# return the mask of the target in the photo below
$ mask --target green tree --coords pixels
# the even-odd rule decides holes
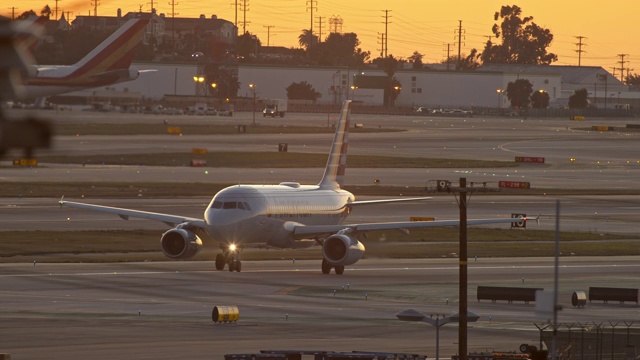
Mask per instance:
[[[45,5],[41,11],[40,14],[43,16],[47,17],[48,20],[51,17],[52,13],[52,11],[49,5]],[[56,20],[58,19],[53,19]]]
[[[636,73],[632,74],[629,74],[626,78],[626,79],[625,83],[636,90],[640,90],[640,75]]]
[[[481,56],[478,54],[476,49],[472,49],[469,55],[461,54],[461,58],[459,64],[457,55],[452,55],[440,62],[443,64],[449,64],[451,68],[456,68],[456,64],[458,64],[457,69],[462,70],[473,70],[480,66],[480,64],[477,59]]]
[[[587,89],[583,88],[575,91],[574,94],[569,97],[568,105],[570,109],[583,109],[588,107],[588,93]]]
[[[237,54],[244,59],[256,58],[260,50],[261,46],[260,40],[257,36],[247,32],[246,32],[238,37],[236,42]]]
[[[511,107],[520,108],[527,108],[529,105],[530,98],[533,91],[533,86],[529,80],[525,79],[519,79],[514,82],[509,82],[507,86],[506,93],[507,97],[511,104]]]
[[[542,64],[547,65],[557,60],[557,56],[552,53],[548,53],[547,50],[553,40],[553,36],[549,30],[539,26],[533,21],[533,17],[527,17],[521,18],[522,9],[515,5],[513,6],[502,6],[500,12],[496,12],[494,16],[495,21],[502,19],[501,25],[494,24],[492,31],[496,38],[503,41],[499,44],[494,44],[489,40],[486,44],[481,56],[482,63],[532,64]]]
[[[542,90],[538,90],[540,91],[536,91],[531,95],[531,99],[532,107],[538,109],[547,108],[549,104],[550,98],[549,94],[546,91]]]
[[[351,66],[355,67],[363,65],[369,58],[371,52],[364,51],[359,47],[360,43],[355,33],[347,33],[343,34],[337,33],[331,33],[324,42],[320,43],[311,49],[310,56],[313,59],[320,65],[333,66]]]
[[[28,10],[19,15],[16,19],[17,20],[24,20],[28,18],[33,15],[33,16],[37,16],[35,12],[32,10]]]
[[[322,95],[314,89],[311,84],[310,84],[305,81],[298,83],[294,82],[286,88],[288,100],[311,100],[314,102]]]
[[[422,59],[425,56],[417,51],[412,52],[414,53],[407,59],[412,63],[412,68],[415,69],[422,69],[423,65]]]

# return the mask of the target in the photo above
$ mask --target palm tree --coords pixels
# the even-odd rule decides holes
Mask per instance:
[[[318,44],[318,36],[314,35],[311,30],[307,29],[303,29],[302,34],[298,36],[299,43],[301,47],[305,48],[305,50],[309,50],[309,48],[314,46],[314,45]]]

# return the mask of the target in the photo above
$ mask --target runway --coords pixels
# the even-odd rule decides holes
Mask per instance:
[[[430,314],[451,314],[458,311],[458,264],[456,259],[393,260],[363,259],[340,276],[321,276],[318,261],[243,261],[242,273],[216,272],[209,261],[107,264],[0,264],[0,353],[11,353],[14,359],[97,359],[220,358],[227,353],[255,352],[264,349],[403,351],[434,356],[434,329],[424,324],[399,322],[393,315],[409,307]],[[376,178],[384,185],[421,187],[436,179],[497,183],[501,180],[529,181],[534,188],[638,190],[640,150],[635,133],[581,131],[573,128],[602,124],[620,126],[638,119],[594,120],[577,123],[560,119],[470,119],[367,116],[355,114],[351,121],[368,127],[399,128],[407,132],[351,134],[349,153],[513,161],[514,156],[544,156],[546,163],[494,169],[347,169],[347,185],[371,185]],[[482,259],[469,262],[469,309],[482,317],[469,330],[469,351],[516,350],[521,343],[537,344],[539,332],[534,325],[534,304],[475,302],[477,285],[552,287],[553,263],[552,258]],[[285,180],[317,184],[323,169],[250,169],[126,166],[91,166],[43,164],[36,168],[0,167],[0,181],[45,182],[135,182],[158,181],[184,186],[193,183],[278,183]],[[508,217],[512,213],[541,214],[541,225],[529,224],[531,228],[554,229],[556,199],[561,201],[561,230],[637,234],[639,196],[503,196],[499,194],[471,196],[468,217]],[[57,136],[53,147],[42,154],[110,154],[190,152],[195,146],[214,151],[277,151],[277,143],[289,142],[289,151],[327,153],[332,135],[326,134],[258,136],[250,133],[244,135],[208,136],[193,134],[181,136]],[[588,304],[584,310],[571,307],[571,293],[593,286],[638,288],[639,257],[562,257],[560,275],[561,322],[640,321],[637,304]],[[167,229],[162,223],[140,220],[123,221],[116,216],[57,207],[57,198],[15,197],[0,199],[0,229],[8,230],[158,229],[158,236]],[[459,218],[454,196],[438,196],[427,202],[358,209],[349,216],[348,222],[405,221],[411,216],[433,216],[440,220]],[[211,198],[101,199],[87,192],[83,202],[200,217]],[[82,123],[133,122],[163,124],[164,116],[75,112],[55,115],[54,122]],[[332,118],[330,114],[288,114],[285,119],[260,119],[260,123],[325,126]],[[251,113],[240,113],[235,118],[169,117],[169,124],[248,124]],[[215,305],[239,305],[242,317],[238,324],[212,324],[211,311]],[[457,325],[451,324],[441,328],[440,352],[445,357],[455,353],[457,348]]]
[[[255,352],[266,349],[409,352],[434,356],[434,329],[425,324],[400,322],[394,317],[397,312],[410,308],[429,314],[454,314],[458,307],[458,265],[456,259],[400,260],[365,260],[345,270],[344,276],[328,276],[320,274],[317,261],[294,261],[245,262],[242,273],[215,272],[212,262],[178,262],[109,264],[0,264],[0,292],[3,302],[0,318],[1,343],[0,351],[10,353],[16,359],[122,358],[131,359],[185,358],[191,359],[220,358],[225,354]],[[543,287],[550,290],[553,285],[553,259],[528,259],[479,259],[469,264],[469,309],[482,317],[469,328],[469,351],[516,350],[521,343],[537,344],[538,332],[535,326],[534,304],[475,301],[476,285]],[[637,304],[590,303],[584,308],[573,308],[570,301],[572,292],[594,286],[625,287],[636,286],[640,264],[639,257],[599,258],[561,258],[559,298],[563,308],[558,319],[560,323],[622,321],[637,321],[639,314]],[[238,305],[241,315],[238,324],[215,324],[210,320],[213,306]],[[451,324],[441,328],[440,352],[446,358],[457,351],[457,325]]]

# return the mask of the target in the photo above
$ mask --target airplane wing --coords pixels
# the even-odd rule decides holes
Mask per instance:
[[[411,228],[422,228],[452,226],[459,226],[459,220],[442,220],[438,221],[422,221],[400,222],[371,223],[359,224],[325,225],[309,225],[311,226],[299,225],[293,227],[293,235],[295,239],[302,239],[330,234],[334,234],[340,231],[346,230],[350,232],[363,232],[381,230],[407,230]],[[497,224],[502,223],[517,223],[527,220],[520,218],[495,218],[491,219],[467,219],[467,225]]]
[[[60,206],[64,206],[101,212],[114,214],[127,221],[131,217],[153,220],[162,222],[170,226],[174,226],[179,224],[188,223],[193,226],[201,228],[205,228],[205,222],[201,219],[187,217],[168,214],[142,211],[120,208],[104,206],[60,200],[59,202]]]
[[[348,204],[351,206],[368,205],[376,204],[389,203],[399,202],[416,201],[420,201],[429,200],[433,198],[431,197],[418,197],[416,198],[406,198],[386,199],[374,200],[354,201]]]

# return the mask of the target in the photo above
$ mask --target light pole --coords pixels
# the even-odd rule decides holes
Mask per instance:
[[[197,76],[193,76],[193,79],[196,84],[196,106],[198,102],[199,102],[201,90],[203,84],[205,80],[205,77],[202,75],[195,75]]]
[[[436,327],[436,351],[435,360],[439,360],[439,330],[441,326],[451,322],[459,322],[461,317],[457,313],[450,316],[447,316],[439,314],[435,314],[435,320],[432,314],[429,316],[413,309],[406,309],[396,314],[397,318],[402,321],[424,322]],[[476,314],[471,312],[467,312],[467,322],[476,322],[480,317]]]
[[[252,116],[253,121],[252,123],[254,127],[256,124],[255,120],[256,108],[256,85],[250,82],[249,87],[253,94],[253,118]]]
[[[501,108],[502,102],[501,100],[502,94],[504,91],[503,89],[497,89],[496,91],[498,95],[498,108]]]
[[[350,85],[352,86],[350,87],[352,91],[352,100],[356,101],[355,100],[355,90],[359,88],[358,87],[354,85]]]

